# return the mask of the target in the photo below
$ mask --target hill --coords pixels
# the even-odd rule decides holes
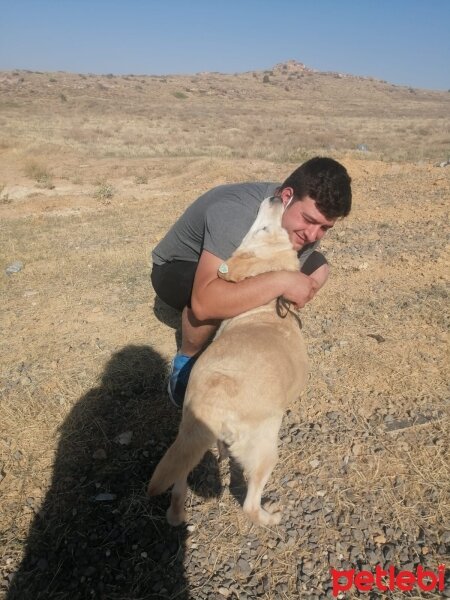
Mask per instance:
[[[355,152],[362,144],[372,157],[384,160],[443,161],[450,152],[450,93],[398,86],[374,79],[314,71],[295,61],[289,61],[268,71],[233,74],[201,73],[195,75],[139,76],[90,75],[61,73],[43,73],[16,71],[0,73],[1,147],[51,152],[101,157],[206,156],[236,158],[265,158],[271,160],[296,162],[311,153]]]

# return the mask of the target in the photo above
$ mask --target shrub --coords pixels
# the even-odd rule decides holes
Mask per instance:
[[[98,187],[94,193],[94,198],[101,200],[104,200],[109,199],[113,197],[115,193],[115,190],[113,186],[105,182],[102,182]]]
[[[178,92],[173,92],[173,96],[177,98],[178,99],[187,99],[188,97],[185,93],[177,91]]]
[[[48,189],[54,189],[54,185],[52,179],[52,174],[41,165],[35,162],[30,162],[25,165],[25,174],[32,179],[33,179],[38,183],[40,187]]]

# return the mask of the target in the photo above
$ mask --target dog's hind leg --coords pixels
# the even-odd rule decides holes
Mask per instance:
[[[278,458],[278,452],[277,447],[280,418],[273,422],[268,429],[267,424],[261,428],[256,436],[252,433],[246,452],[238,457],[248,477],[248,486],[246,498],[243,506],[243,510],[253,522],[265,525],[273,525],[279,523],[281,519],[281,511],[271,510],[261,507],[261,497],[265,486],[273,470]]]
[[[218,439],[217,442],[217,447],[219,456],[218,457],[218,461],[221,462],[227,458],[229,457],[229,453],[227,445],[222,440]]]

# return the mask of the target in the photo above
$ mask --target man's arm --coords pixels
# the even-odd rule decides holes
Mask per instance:
[[[194,314],[198,320],[221,319],[229,318],[265,304],[281,295],[301,308],[313,297],[318,286],[314,279],[299,272],[280,271],[264,273],[236,283],[231,283],[218,278],[217,271],[223,260],[208,251],[203,251],[200,258],[194,282],[191,303]]]

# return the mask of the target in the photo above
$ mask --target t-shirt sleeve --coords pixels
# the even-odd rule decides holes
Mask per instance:
[[[203,244],[203,249],[217,256],[223,260],[227,260],[239,246],[252,224],[256,216],[250,208],[246,208],[231,201],[215,202],[206,212],[204,237]]]

